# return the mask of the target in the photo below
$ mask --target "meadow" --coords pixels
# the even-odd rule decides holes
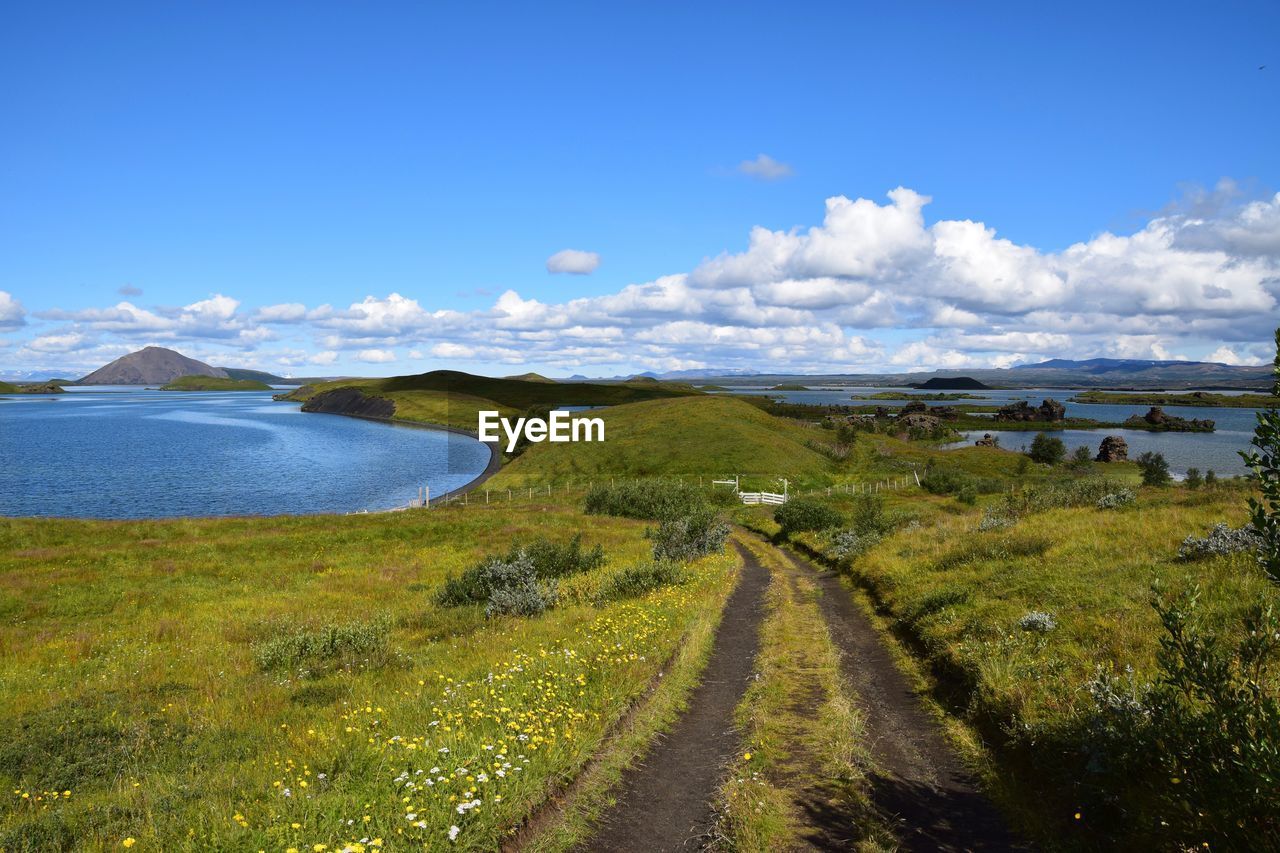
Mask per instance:
[[[594,518],[584,546],[604,546],[604,566],[560,582],[558,606],[541,616],[486,618],[482,606],[441,608],[434,597],[444,579],[517,540],[565,540],[581,526],[577,512],[565,506],[527,505],[364,516],[131,522],[5,520],[0,528],[0,681],[1,771],[9,794],[0,821],[0,849],[182,849],[365,850],[447,845],[473,850],[492,850],[550,793],[574,775],[694,627],[716,613],[736,570],[727,556],[696,561],[687,580],[637,597],[600,601],[598,592],[618,571],[648,556],[642,521]]]

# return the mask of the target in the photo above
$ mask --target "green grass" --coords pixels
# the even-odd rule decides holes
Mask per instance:
[[[18,390],[17,386],[7,382],[0,381],[0,393],[7,394],[17,393]]]
[[[271,390],[271,386],[263,382],[250,379],[240,379],[216,377],[197,375],[180,376],[159,388],[164,391],[256,391]]]
[[[744,475],[744,488],[772,488],[778,476],[806,482],[829,481],[833,467],[831,461],[805,444],[820,437],[817,430],[772,417],[747,403],[726,397],[695,396],[622,405],[591,413],[605,422],[605,442],[565,444],[536,443],[500,471],[491,482],[497,488],[553,483],[604,481],[610,478],[678,477],[711,479]]]
[[[1150,604],[1152,583],[1158,581],[1173,591],[1198,582],[1204,589],[1203,605],[1212,624],[1238,624],[1238,616],[1260,596],[1276,601],[1277,593],[1247,554],[1192,563],[1177,560],[1178,546],[1187,535],[1203,536],[1217,521],[1239,526],[1246,520],[1247,485],[1230,483],[1211,490],[1141,489],[1136,506],[1109,512],[1088,506],[1031,513],[1005,529],[979,531],[982,508],[968,509],[953,501],[934,497],[892,504],[909,512],[917,524],[888,537],[854,562],[851,572],[899,632],[938,675],[939,696],[997,750],[1001,799],[1021,803],[1022,818],[1044,839],[1066,848],[1087,847],[1125,827],[1090,825],[1095,815],[1074,818],[1079,806],[1071,791],[1079,769],[1062,759],[1095,707],[1086,686],[1101,666],[1122,672],[1129,667],[1139,682],[1155,677],[1160,623]],[[1045,635],[1020,629],[1018,620],[1033,610],[1052,614],[1058,627]],[[797,542],[812,553],[825,546],[819,534],[800,534]],[[777,530],[756,513],[753,526],[768,533]]]
[[[20,850],[67,844],[83,849],[116,849],[128,837],[142,849],[283,849],[382,837],[387,848],[444,843],[449,826],[459,825],[458,848],[490,851],[559,781],[577,773],[693,626],[719,607],[735,572],[731,559],[716,556],[692,565],[687,582],[616,603],[598,602],[601,586],[619,569],[648,556],[643,523],[606,517],[584,522],[575,509],[553,504],[471,507],[368,516],[114,522],[7,520],[0,523],[0,775],[8,795],[0,814],[0,849]],[[608,553],[603,568],[561,582],[559,605],[540,618],[485,620],[482,606],[440,609],[431,600],[442,579],[516,539],[567,539],[577,530]],[[435,766],[447,780],[427,788],[415,772]],[[483,804],[462,816],[455,806],[473,797]],[[394,781],[406,769],[417,791]]]

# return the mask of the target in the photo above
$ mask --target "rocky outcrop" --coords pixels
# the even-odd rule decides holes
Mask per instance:
[[[1128,450],[1127,443],[1122,436],[1105,436],[1101,443],[1095,461],[1107,463],[1129,461],[1127,456]]]
[[[28,394],[59,394],[66,393],[65,389],[53,382],[20,386],[19,393]]]
[[[1208,419],[1188,419],[1166,414],[1160,406],[1152,406],[1145,416],[1133,415],[1124,422],[1125,427],[1163,431],[1202,432],[1213,432],[1215,428],[1215,421]]]
[[[903,406],[899,413],[900,417],[913,414],[928,414],[928,407],[926,403],[918,401],[912,401]]]
[[[351,415],[370,418],[389,419],[394,416],[396,408],[393,401],[385,398],[367,395],[355,388],[343,387],[315,394],[302,405],[302,411]]]
[[[180,377],[193,375],[223,378],[229,378],[226,371],[183,355],[173,350],[161,347],[150,346],[115,360],[84,377],[77,383],[83,385],[164,385]]]
[[[987,432],[983,437],[975,441],[975,446],[986,447],[992,447],[994,448],[999,446],[999,439]]]
[[[1065,420],[1065,406],[1055,400],[1049,398],[1044,400],[1039,407],[1032,407],[1025,401],[1020,401],[1001,407],[995,415],[995,420],[1011,422],[1053,422]]]
[[[940,425],[940,420],[932,415],[916,413],[899,416],[896,421],[897,425],[908,430],[919,429],[931,433],[938,429]]]

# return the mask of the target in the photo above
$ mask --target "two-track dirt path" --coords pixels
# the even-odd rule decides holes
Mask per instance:
[[[714,824],[713,800],[723,778],[726,765],[737,749],[738,737],[734,727],[734,711],[746,691],[759,645],[759,631],[764,612],[764,594],[771,578],[768,572],[747,549],[736,545],[744,561],[740,580],[728,599],[701,682],[690,695],[687,708],[672,730],[651,747],[642,762],[624,772],[616,806],[607,813],[602,826],[583,848],[592,851],[671,851],[699,848]]]
[[[781,558],[811,576],[820,589],[819,609],[841,654],[841,672],[849,692],[863,712],[874,764],[871,797],[877,809],[889,820],[905,851],[1011,851],[1028,849],[1011,834],[1000,814],[982,792],[893,660],[880,635],[836,575],[781,549]],[[727,603],[702,680],[690,696],[688,707],[672,731],[652,746],[642,762],[624,772],[616,805],[606,815],[597,831],[580,849],[645,853],[698,849],[709,838],[715,818],[714,805],[728,762],[739,747],[733,716],[753,674],[770,573],[749,550],[735,543],[744,563],[741,578]],[[821,815],[811,814],[815,832],[806,836],[816,849],[828,849],[824,839],[838,837],[820,832]],[[833,841],[829,849],[844,849]]]
[[[1029,849],[1013,836],[1001,814],[980,790],[975,777],[967,770],[888,651],[883,639],[837,575],[785,550],[780,552],[800,568],[811,572],[822,593],[818,604],[841,655],[841,672],[859,708],[863,711],[873,763],[871,799],[879,811],[889,820],[903,848],[912,851],[1001,851]]]

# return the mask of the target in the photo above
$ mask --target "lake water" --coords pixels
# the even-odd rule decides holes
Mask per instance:
[[[302,413],[298,404],[272,401],[270,392],[164,392],[100,386],[76,389],[64,395],[0,395],[0,515],[122,518],[333,513],[391,508],[407,503],[426,484],[435,496],[464,485],[482,473],[489,460],[489,448],[466,436],[435,430],[385,424],[340,416]]]
[[[1146,451],[1163,453],[1176,477],[1183,475],[1188,468],[1211,469],[1220,475],[1244,474],[1247,470],[1237,452],[1248,449],[1256,421],[1257,409],[1164,406],[1165,413],[1189,419],[1194,418],[1215,420],[1215,433],[1179,433],[1116,429],[1088,430],[1053,430],[1049,433],[1062,439],[1069,451],[1079,446],[1087,446],[1095,453],[1104,435],[1120,435],[1126,439],[1131,460]],[[1026,400],[1034,407],[1047,397],[1064,403],[1067,416],[1120,423],[1133,414],[1145,414],[1149,406],[1071,403],[1067,401],[1078,392],[1070,389],[1018,389],[1013,390],[987,390],[949,393],[969,393],[984,399],[964,399],[952,402],[928,402],[927,405],[1002,405],[1018,400]],[[855,406],[900,405],[909,399],[905,394],[922,392],[916,389],[876,387],[816,387],[803,391],[772,391],[762,387],[732,388],[733,393],[764,395],[795,403]],[[1002,448],[1017,450],[1031,443],[1035,431],[1001,431],[993,429],[964,432],[965,439],[947,447],[969,446],[987,431],[999,437]],[[901,391],[905,396],[896,400],[851,400],[853,394],[866,395],[888,391]]]

